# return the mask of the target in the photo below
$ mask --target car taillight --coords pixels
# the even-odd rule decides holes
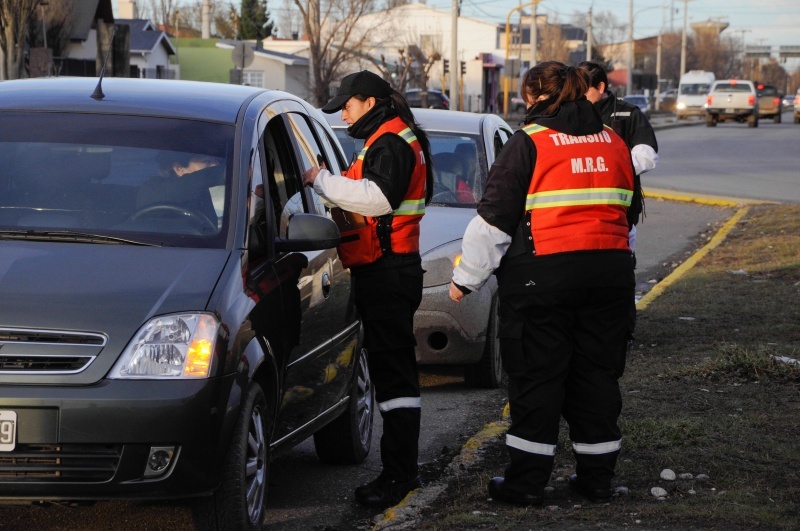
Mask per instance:
[[[449,101],[447,100],[443,100],[442,103],[443,107],[449,107]]]
[[[748,105],[754,105],[755,101],[755,96],[751,95],[750,95],[748,99]]]
[[[712,96],[709,94],[707,97],[707,106],[711,106],[712,104]]]
[[[776,97],[774,98],[773,99],[774,104],[777,108],[780,104],[780,98]]]

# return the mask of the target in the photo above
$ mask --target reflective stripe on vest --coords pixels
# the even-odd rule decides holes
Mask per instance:
[[[615,188],[587,188],[585,189],[576,189],[534,193],[527,196],[526,205],[526,210],[551,207],[598,204],[610,204],[630,206],[632,199],[633,191]]]

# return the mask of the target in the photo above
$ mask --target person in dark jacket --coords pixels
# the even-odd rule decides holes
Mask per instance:
[[[659,160],[657,142],[654,130],[649,121],[639,107],[616,97],[608,88],[607,73],[599,63],[584,61],[578,65],[587,69],[591,77],[591,82],[586,94],[587,99],[593,103],[600,114],[604,124],[612,127],[623,139],[631,151],[635,174],[635,187],[634,192],[637,196],[636,204],[643,209],[644,202],[641,181],[641,175],[655,168]],[[630,228],[629,233],[629,244],[634,255],[634,268],[636,263],[635,256],[635,247],[637,239],[637,224],[643,212],[632,209],[629,213]],[[636,322],[636,302],[632,299],[630,308],[628,344],[632,346]]]
[[[411,491],[422,486],[417,464],[421,406],[412,319],[421,301],[423,273],[419,251],[419,224],[433,189],[430,149],[427,137],[417,124],[403,96],[377,75],[366,70],[345,76],[336,96],[321,109],[327,113],[341,111],[350,136],[365,140],[364,148],[343,177],[334,175],[324,169],[313,168],[304,173],[304,180],[336,211],[333,218],[339,220],[343,243],[337,248],[343,265],[351,269],[354,285],[355,303],[363,323],[371,377],[376,389],[376,399],[383,418],[383,432],[380,445],[383,470],[376,479],[356,489],[355,496],[358,503],[369,506],[387,506],[399,501]]]
[[[528,105],[524,128],[514,134],[493,164],[477,214],[464,233],[461,260],[454,270],[449,296],[457,302],[482,286],[493,272],[497,276],[499,299],[499,335],[502,360],[509,376],[511,425],[505,438],[510,460],[504,476],[491,479],[487,488],[493,499],[516,505],[542,505],[554,462],[561,415],[568,422],[577,471],[569,484],[591,500],[608,499],[614,494],[611,484],[622,440],[617,421],[622,407],[618,379],[624,372],[628,306],[634,291],[633,268],[628,240],[627,211],[633,198],[633,169],[629,148],[605,125],[593,105],[584,96],[590,80],[586,70],[550,60],[534,66],[524,76],[521,92]]]

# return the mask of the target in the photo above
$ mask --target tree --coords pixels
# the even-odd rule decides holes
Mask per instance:
[[[1,0],[0,5],[0,50],[4,58],[0,66],[0,79],[17,79],[22,77],[25,72],[24,56],[27,40],[28,23],[39,5],[39,0]]]
[[[270,19],[266,0],[241,0],[240,38],[244,39],[260,41],[273,34],[273,23]]]
[[[552,24],[546,23],[537,32],[537,57],[542,58],[539,60],[552,60],[567,63],[569,59],[569,51],[562,33],[562,24]]]
[[[374,6],[374,0],[331,0],[323,5],[319,0],[293,0],[300,12],[303,23],[304,31],[309,43],[309,57],[311,64],[311,76],[309,101],[319,107],[330,99],[329,88],[333,82],[341,78],[345,66],[353,59],[364,53],[369,47],[369,32],[379,33],[382,28],[374,26],[364,31],[359,28],[358,21],[365,14],[371,12]]]
[[[226,11],[222,12],[212,11],[212,17],[215,34],[224,39],[236,39],[241,22],[241,16],[233,4],[228,4]]]

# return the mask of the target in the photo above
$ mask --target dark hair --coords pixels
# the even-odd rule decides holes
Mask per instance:
[[[578,67],[585,68],[591,77],[590,87],[599,88],[600,83],[604,83],[606,91],[609,85],[607,74],[603,66],[598,63],[589,61],[585,61],[578,64]]]
[[[527,71],[521,85],[521,92],[534,101],[543,95],[551,102],[540,114],[554,114],[563,103],[577,100],[584,96],[589,87],[590,77],[586,69],[566,65],[557,61],[547,61],[538,64]]]

